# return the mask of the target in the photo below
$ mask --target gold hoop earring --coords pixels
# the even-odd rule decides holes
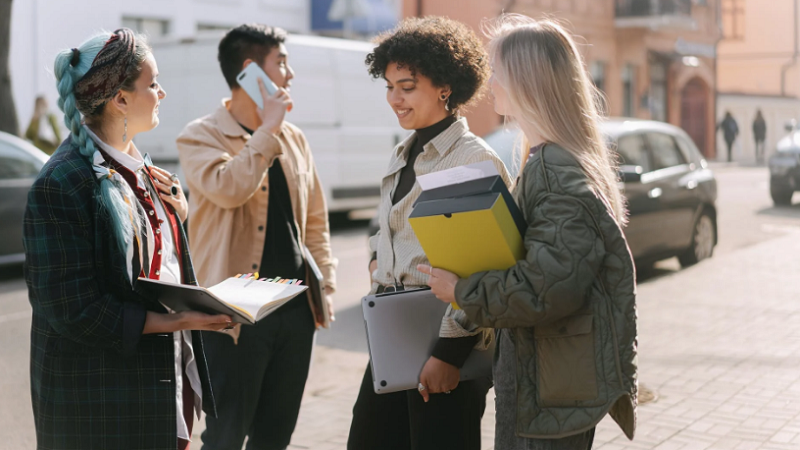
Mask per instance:
[[[127,140],[127,117],[125,117],[124,120],[124,129],[123,138],[123,142],[124,144]]]

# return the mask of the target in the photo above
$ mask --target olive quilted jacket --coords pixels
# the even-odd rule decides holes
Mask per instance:
[[[568,152],[553,144],[549,144],[528,159],[514,193],[528,225],[524,238],[528,256],[509,269],[478,273],[459,281],[456,287],[456,301],[472,321],[481,326],[512,329],[517,357],[517,435],[532,438],[559,438],[582,432],[594,427],[608,412],[631,440],[635,431],[637,395],[637,341],[634,270],[632,260],[623,232],[602,201],[593,193],[579,164]]]

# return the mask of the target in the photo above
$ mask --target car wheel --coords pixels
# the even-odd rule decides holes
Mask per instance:
[[[707,212],[703,212],[695,224],[691,246],[682,254],[678,256],[681,267],[688,267],[712,256],[715,243],[715,233],[714,222],[712,218]]]
[[[771,197],[773,201],[776,206],[790,206],[792,200],[793,194],[793,190],[789,187],[771,185],[770,191]]]

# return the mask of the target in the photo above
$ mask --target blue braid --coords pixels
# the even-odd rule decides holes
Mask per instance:
[[[100,34],[88,40],[79,48],[80,54],[79,62],[73,67],[71,63],[73,54],[71,50],[62,51],[56,58],[54,69],[59,95],[58,106],[64,113],[64,120],[71,133],[72,145],[92,165],[96,148],[92,139],[84,129],[82,124],[81,113],[77,108],[77,103],[74,92],[75,85],[89,69],[96,55],[102,48],[108,38],[108,34]],[[111,218],[112,236],[117,248],[124,256],[134,232],[134,227],[131,221],[131,211],[138,220],[138,209],[136,205],[128,205],[123,194],[123,186],[111,178],[106,177],[99,181],[96,192],[100,210],[106,213]]]

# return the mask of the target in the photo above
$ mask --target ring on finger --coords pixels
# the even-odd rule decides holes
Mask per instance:
[[[173,184],[177,182],[178,181],[178,177],[177,174],[173,173],[174,174],[171,174],[169,178],[173,183]]]
[[[421,383],[419,383],[417,388],[419,389],[417,390],[421,392],[426,390],[427,389],[426,386]]]
[[[171,188],[171,192],[172,196],[177,196],[179,192],[177,186],[173,185]]]

